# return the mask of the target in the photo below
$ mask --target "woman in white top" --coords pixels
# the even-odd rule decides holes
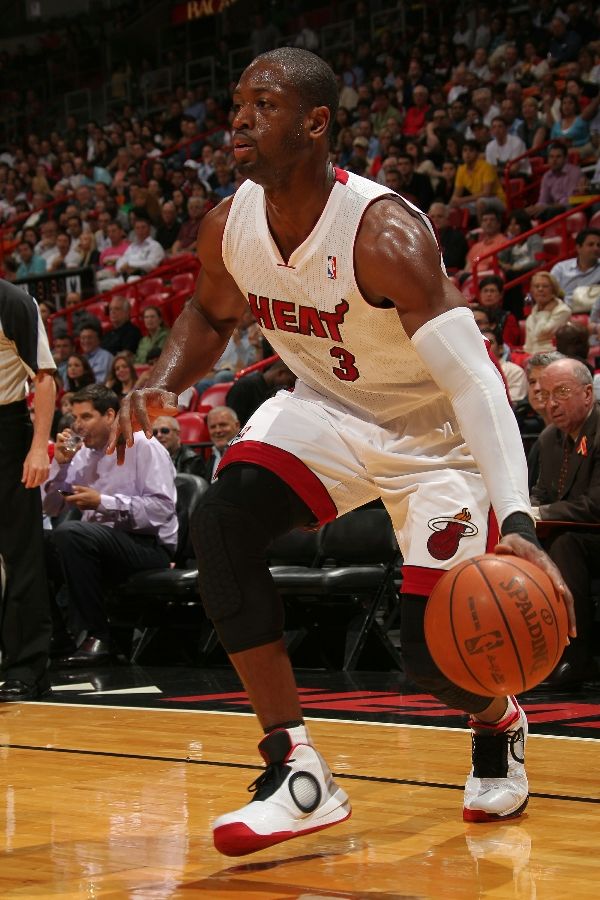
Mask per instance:
[[[553,349],[555,332],[570,319],[571,310],[562,300],[564,293],[555,279],[547,272],[543,271],[531,276],[530,291],[534,304],[531,312],[526,321],[526,337],[524,348],[526,352],[532,354]]]

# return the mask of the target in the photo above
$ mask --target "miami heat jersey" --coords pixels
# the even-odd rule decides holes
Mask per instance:
[[[223,237],[223,261],[249,304],[269,343],[298,377],[295,394],[308,399],[334,401],[365,420],[384,425],[428,404],[443,402],[441,392],[424,367],[404,330],[394,307],[384,308],[371,306],[361,294],[354,275],[354,243],[365,210],[377,198],[392,193],[387,188],[356,175],[336,169],[337,178],[320,219],[307,239],[284,261],[268,227],[263,187],[247,180],[234,195]],[[402,284],[402,263],[398,263],[397,282]],[[424,226],[432,230],[428,220],[423,217]],[[454,417],[448,402],[448,418]]]

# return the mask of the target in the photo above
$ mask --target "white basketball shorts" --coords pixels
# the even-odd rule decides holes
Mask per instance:
[[[447,402],[420,410],[387,427],[367,422],[314,394],[302,385],[302,396],[282,390],[257,410],[226,451],[218,471],[233,463],[248,462],[263,466],[277,474],[304,500],[321,524],[380,497],[392,520],[403,559],[403,592],[428,595],[443,571],[467,559],[492,550],[500,537],[485,486],[455,422],[440,420],[448,415]]]

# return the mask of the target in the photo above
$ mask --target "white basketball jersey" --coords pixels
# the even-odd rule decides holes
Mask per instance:
[[[369,305],[359,290],[354,273],[354,249],[357,232],[367,207],[377,198],[392,193],[389,189],[356,175],[336,169],[336,181],[321,216],[310,235],[285,262],[269,230],[263,188],[249,180],[243,183],[234,196],[223,236],[223,262],[247,300],[269,343],[298,377],[295,393],[308,398],[338,403],[362,419],[384,425],[427,404],[440,401],[443,395],[421,362],[391,303],[385,308]],[[416,208],[407,203],[431,231],[430,223]],[[399,260],[397,278],[402,282],[402,264]]]

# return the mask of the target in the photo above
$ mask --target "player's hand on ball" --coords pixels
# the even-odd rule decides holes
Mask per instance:
[[[569,637],[577,637],[575,611],[573,597],[558,568],[544,551],[537,547],[531,542],[516,534],[509,534],[502,537],[501,542],[495,547],[494,552],[499,555],[506,554],[512,554],[527,560],[541,568],[549,577],[553,583],[558,596],[562,599],[566,607],[569,625]]]
[[[117,454],[117,464],[121,466],[125,457],[125,449],[133,446],[133,435],[135,431],[143,430],[148,438],[152,438],[152,421],[161,416],[176,416],[178,411],[177,395],[171,392],[154,388],[146,388],[139,390],[134,390],[122,400],[120,409],[113,424],[106,453],[111,454],[116,450]]]

